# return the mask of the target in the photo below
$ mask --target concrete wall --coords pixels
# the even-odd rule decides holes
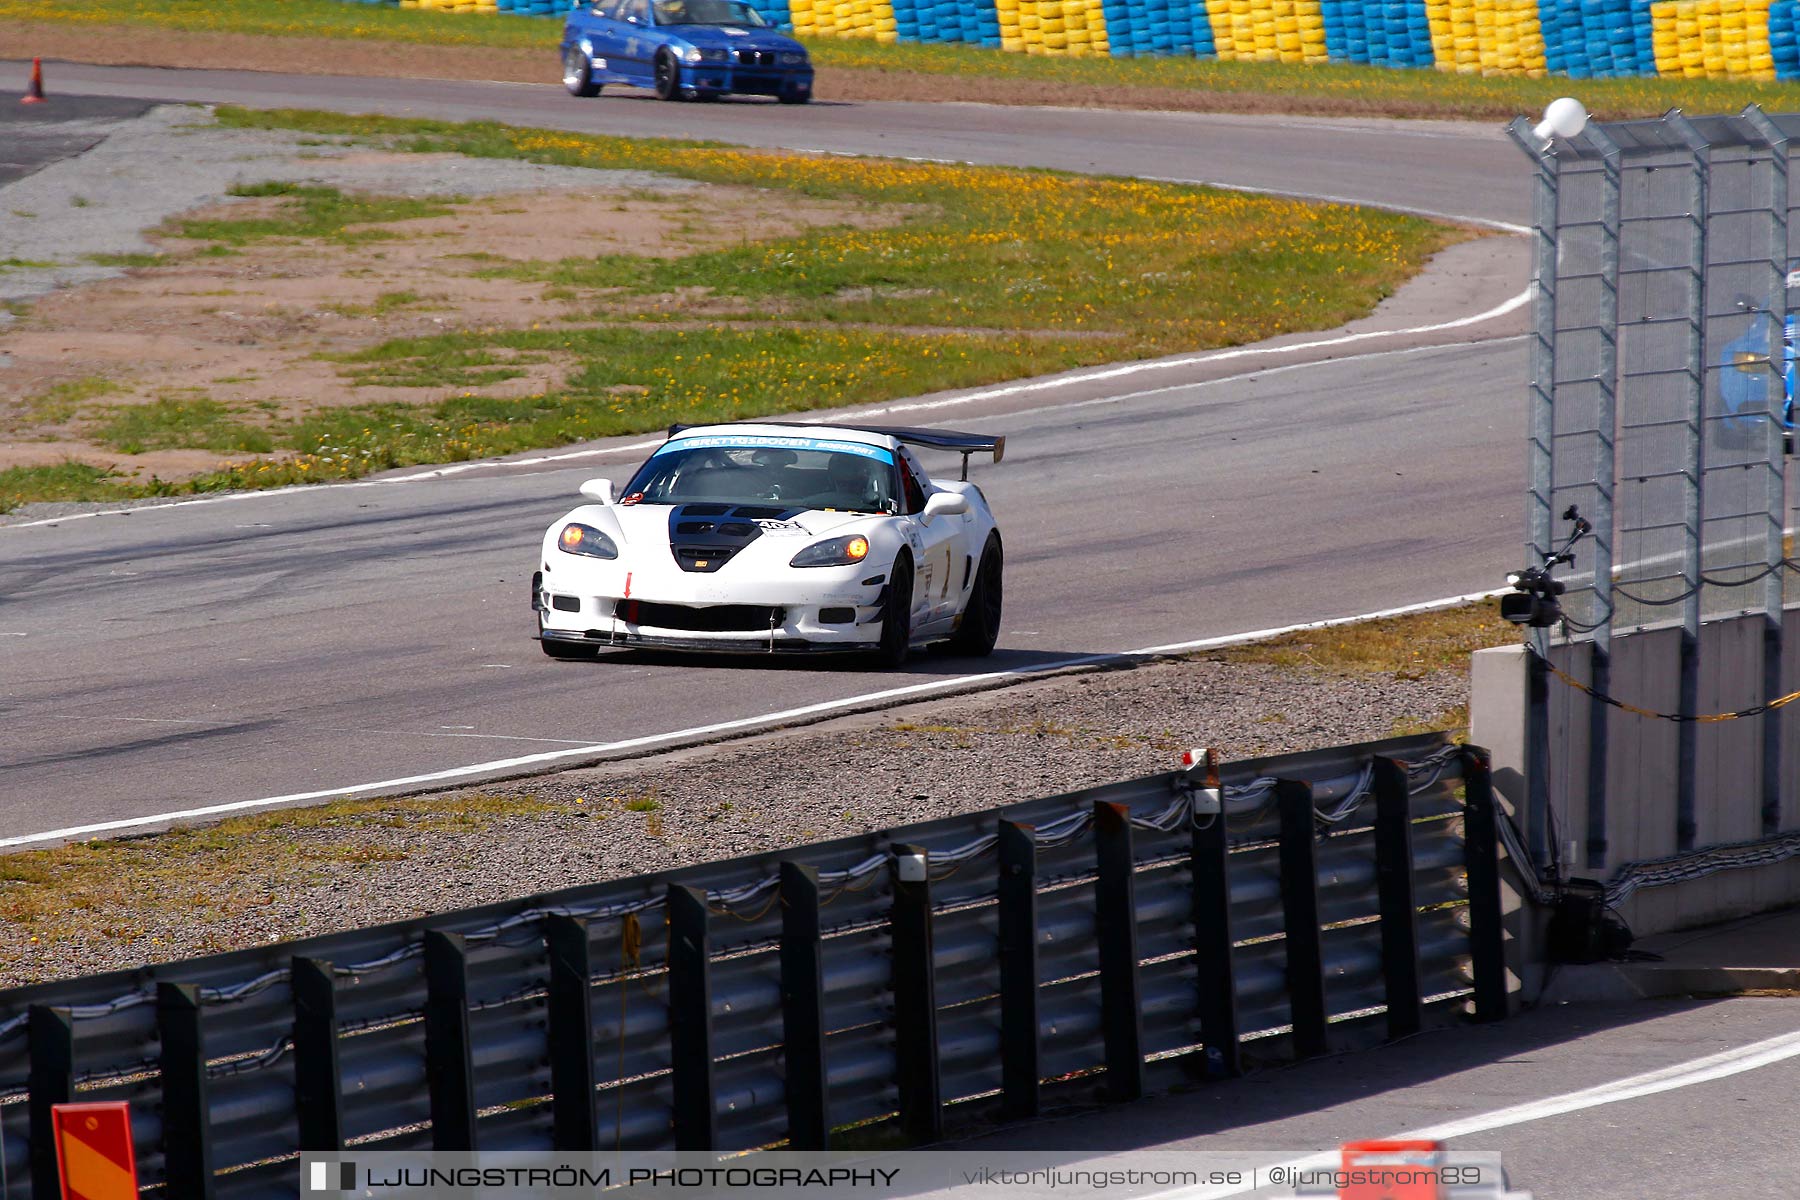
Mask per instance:
[[[1567,874],[1609,880],[1625,865],[1677,854],[1680,724],[1609,708],[1605,715],[1604,845],[1590,839],[1590,717],[1597,702],[1560,678],[1549,680],[1549,806]],[[1696,725],[1695,849],[1763,838],[1763,717]],[[1800,858],[1776,865],[1725,871],[1700,879],[1640,890],[1621,906],[1621,914],[1638,935],[1698,925],[1800,902]],[[1522,646],[1477,652],[1472,671],[1471,739],[1492,751],[1496,784],[1529,842],[1526,765],[1528,661]],[[1761,703],[1764,621],[1759,615],[1706,623],[1701,630],[1698,713],[1736,712]],[[1677,628],[1653,628],[1614,638],[1609,694],[1636,707],[1669,714],[1679,711],[1680,634]],[[1800,830],[1800,702],[1780,710],[1780,831]],[[1592,683],[1592,645],[1578,643],[1553,646],[1550,662],[1581,683]],[[1782,693],[1800,690],[1800,639],[1788,638],[1782,660]]]

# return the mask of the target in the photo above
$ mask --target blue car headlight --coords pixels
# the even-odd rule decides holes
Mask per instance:
[[[606,534],[588,525],[572,522],[564,526],[558,538],[559,549],[567,553],[610,560],[618,557],[617,545]]]
[[[794,67],[806,65],[809,57],[803,52],[784,52],[779,55],[778,60],[779,65],[787,67]]]
[[[819,567],[848,565],[860,562],[867,556],[870,547],[867,538],[861,535],[850,535],[817,542],[800,551],[790,562],[791,567]]]
[[[722,63],[728,60],[728,52],[723,49],[705,49],[697,47],[690,47],[681,53],[684,61],[690,64],[713,63]]]

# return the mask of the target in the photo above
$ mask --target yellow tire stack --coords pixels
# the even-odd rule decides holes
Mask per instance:
[[[1110,50],[1101,0],[995,0],[1003,49],[1031,54],[1078,57],[1107,56]]]
[[[1542,76],[1546,71],[1545,53],[1537,0],[1427,0],[1426,8],[1437,69],[1465,74]]]
[[[870,39],[890,43],[897,40],[896,25],[890,0],[790,0],[790,16],[796,35],[802,37],[814,36]]]
[[[1768,18],[1769,0],[1676,0],[1652,5],[1652,43],[1659,75],[1694,78],[1729,77],[1771,80],[1776,77],[1769,45]]]
[[[1207,8],[1218,58],[1225,61],[1276,61],[1294,63],[1323,63],[1328,61],[1324,25],[1317,0],[1208,0]]]
[[[1002,48],[1006,51],[1017,53],[1026,52],[1026,44],[1021,25],[1021,0],[995,0],[997,18],[1000,27]]]

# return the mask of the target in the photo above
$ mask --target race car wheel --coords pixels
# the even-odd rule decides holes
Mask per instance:
[[[578,47],[572,46],[565,51],[563,63],[563,80],[565,88],[571,95],[579,97],[593,97],[600,94],[601,85],[593,80],[591,59]]]
[[[674,101],[682,98],[679,67],[673,55],[666,51],[659,51],[654,61],[654,91],[659,100]]]
[[[962,621],[951,640],[950,647],[953,653],[984,658],[991,653],[997,640],[1003,608],[1003,552],[998,534],[990,533],[978,567],[973,589]]]
[[[911,638],[911,617],[914,571],[910,557],[902,555],[895,563],[890,575],[883,608],[881,634],[876,656],[879,665],[890,669],[900,667],[907,660]]]

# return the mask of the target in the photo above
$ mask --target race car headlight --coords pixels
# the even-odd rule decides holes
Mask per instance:
[[[848,565],[861,562],[869,553],[869,544],[866,538],[860,535],[851,535],[818,542],[800,551],[790,562],[791,567],[819,567]]]
[[[697,47],[691,47],[683,51],[682,57],[688,64],[697,64],[707,62],[720,63],[727,61],[727,51],[722,49],[704,49]]]
[[[562,529],[558,539],[560,549],[568,553],[604,559],[616,559],[618,555],[617,546],[610,537],[590,526],[578,523],[569,523]]]
[[[791,67],[805,65],[808,60],[807,55],[803,52],[784,52],[779,55],[778,61],[779,65]]]

